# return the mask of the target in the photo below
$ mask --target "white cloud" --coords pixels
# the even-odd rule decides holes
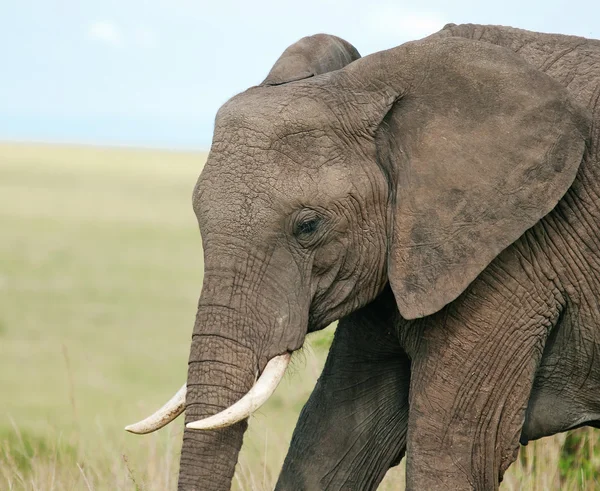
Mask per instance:
[[[426,36],[439,30],[447,23],[440,14],[433,12],[420,12],[408,11],[400,7],[389,5],[373,11],[367,17],[367,24],[370,30],[375,33],[387,36],[397,36],[406,39],[414,39]]]
[[[122,45],[123,39],[120,28],[114,22],[100,21],[96,21],[90,25],[87,31],[87,37],[92,40],[107,44],[114,46]]]

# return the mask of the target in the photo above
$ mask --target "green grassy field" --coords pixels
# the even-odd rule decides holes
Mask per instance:
[[[203,274],[200,238],[191,205],[191,193],[205,156],[201,154],[85,147],[0,144],[0,489],[64,490],[175,489],[182,418],[160,432],[143,437],[127,434],[122,428],[157,408],[182,384],[185,380],[189,341]],[[273,489],[297,416],[321,370],[332,329],[308,338],[311,346],[295,357],[292,369],[267,405],[252,417],[234,482],[234,489],[258,491]],[[598,435],[592,430],[586,429],[528,445],[508,474],[502,489],[599,489]],[[390,471],[381,489],[403,489],[403,465]]]

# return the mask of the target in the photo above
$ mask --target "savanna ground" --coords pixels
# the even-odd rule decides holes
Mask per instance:
[[[183,418],[157,433],[143,437],[125,433],[122,427],[150,413],[168,398],[185,380],[188,346],[203,272],[200,239],[191,205],[191,192],[206,155],[195,153],[10,144],[0,144],[0,489],[64,490],[175,489]],[[258,491],[273,489],[297,416],[320,372],[333,331],[328,329],[309,338],[309,347],[295,357],[293,368],[265,407],[252,417],[234,482],[234,489]],[[600,435],[595,430],[583,429],[530,444],[509,471],[502,488],[506,490],[600,489]],[[390,471],[381,489],[403,489],[404,473],[402,465]]]

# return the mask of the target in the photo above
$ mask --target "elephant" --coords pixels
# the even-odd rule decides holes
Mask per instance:
[[[159,412],[127,428],[136,434],[154,431],[186,410],[178,489],[229,490],[249,414],[267,399],[283,375],[291,353],[301,348],[307,335],[339,320],[323,373],[301,413],[277,485],[276,490],[375,490],[388,470],[406,457],[407,490],[496,490],[523,443],[581,426],[600,424],[600,40],[532,32],[508,27],[450,24],[431,36],[363,57],[350,43],[325,33],[307,37],[285,50],[264,81],[227,101],[217,113],[211,150],[192,195],[202,237],[205,273],[193,331],[186,384]]]

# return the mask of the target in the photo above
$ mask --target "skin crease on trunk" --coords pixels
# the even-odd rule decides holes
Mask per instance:
[[[294,63],[278,62],[264,84],[233,98],[218,111],[210,154],[192,197],[204,244],[205,278],[192,339],[187,382],[186,423],[217,413],[243,396],[271,358],[300,348],[307,333],[341,319],[324,371],[300,418],[276,489],[375,489],[387,471],[406,454],[408,489],[495,489],[516,454],[520,443],[600,419],[600,357],[594,355],[600,338],[600,183],[598,105],[600,72],[600,42],[496,27],[449,26],[423,43],[414,43],[353,62],[359,54],[340,39],[314,37],[321,59],[285,80]],[[246,422],[216,431],[185,430],[179,477],[179,489],[228,490],[231,484]],[[586,114],[578,106],[592,110],[591,131]],[[479,108],[471,102],[479,98],[487,104]],[[306,60],[291,48],[293,60]],[[465,185],[474,176],[475,191]],[[436,213],[446,207],[455,213]]]

